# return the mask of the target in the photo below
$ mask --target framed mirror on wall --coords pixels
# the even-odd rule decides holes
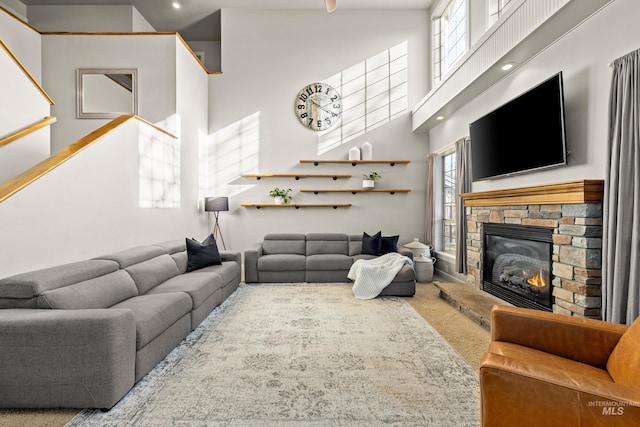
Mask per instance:
[[[109,68],[78,68],[76,79],[77,111],[77,118],[115,118],[124,114],[138,114],[138,96],[137,69]]]

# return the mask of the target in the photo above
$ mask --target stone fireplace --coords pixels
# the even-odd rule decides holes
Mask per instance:
[[[467,282],[476,288],[492,294],[514,305],[591,318],[601,318],[601,269],[603,180],[583,180],[562,183],[504,190],[461,194],[465,204],[467,224]],[[526,237],[522,240],[521,232],[534,231],[533,238]],[[486,250],[487,244],[494,246],[490,251]],[[541,278],[534,278],[535,269]],[[536,280],[545,281],[544,286]]]

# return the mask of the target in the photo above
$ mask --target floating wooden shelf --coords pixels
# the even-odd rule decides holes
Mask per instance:
[[[317,166],[321,163],[351,164],[355,166],[358,164],[385,164],[387,163],[393,166],[396,164],[406,164],[412,162],[409,160],[396,160],[390,159],[388,160],[300,160],[300,163],[311,163]]]
[[[242,175],[242,178],[254,178],[258,180],[262,178],[295,178],[297,181],[301,178],[331,178],[336,181],[339,178],[350,178],[353,176],[350,174],[291,174],[287,173],[285,174],[252,174]]]
[[[385,188],[381,188],[367,189],[359,188],[357,189],[302,189],[298,191],[303,192],[312,192],[315,194],[328,192],[337,193],[350,193],[354,194],[359,193],[388,193],[392,194],[397,193],[407,193],[411,191],[410,189],[399,189]]]
[[[254,207],[258,209],[265,207],[288,208],[294,208],[298,209],[302,207],[329,207],[335,209],[339,207],[349,207],[353,204],[339,203],[329,203],[327,204],[241,204],[242,207]]]

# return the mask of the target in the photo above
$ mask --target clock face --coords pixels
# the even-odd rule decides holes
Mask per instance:
[[[306,127],[315,131],[319,131],[328,129],[334,125],[340,120],[342,108],[341,96],[336,89],[329,85],[324,83],[311,83],[301,90],[297,96],[295,103],[295,112],[300,122]]]

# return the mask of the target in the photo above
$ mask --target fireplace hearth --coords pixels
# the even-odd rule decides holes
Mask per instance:
[[[553,299],[551,270],[553,246],[553,229],[546,227],[528,226],[512,224],[496,224],[488,223],[483,226],[484,255],[482,273],[482,286],[483,290],[517,306],[547,311],[552,311]]]

